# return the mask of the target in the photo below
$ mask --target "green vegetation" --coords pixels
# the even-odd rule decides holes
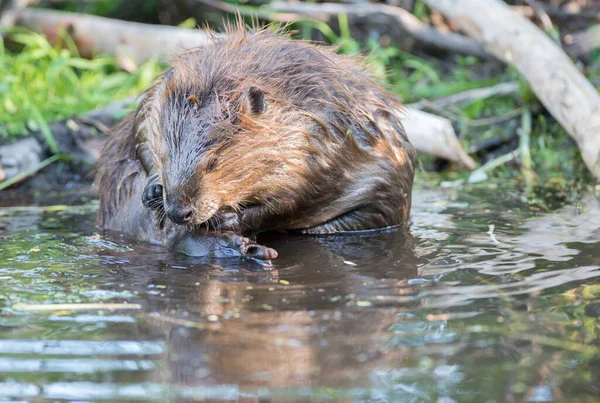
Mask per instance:
[[[109,57],[99,56],[89,60],[80,58],[73,43],[65,35],[64,40],[66,47],[52,46],[43,36],[33,33],[20,30],[12,34],[10,39],[23,48],[18,53],[7,50],[0,39],[0,123],[0,140],[8,137],[21,135],[30,130],[42,130],[51,146],[53,141],[48,129],[48,122],[74,115],[82,114],[88,111],[126,97],[137,95],[151,84],[161,68],[157,62],[149,62],[143,65],[134,73],[128,73],[119,69],[115,60]]]

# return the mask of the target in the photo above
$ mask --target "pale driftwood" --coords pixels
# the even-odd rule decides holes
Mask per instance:
[[[434,105],[437,107],[442,108],[465,102],[472,102],[496,96],[505,96],[517,94],[519,90],[519,82],[509,82],[507,83],[501,83],[494,86],[474,89],[447,96],[426,102],[419,102],[407,105],[411,109],[416,109],[420,110],[424,109],[429,105]]]
[[[594,25],[588,29],[570,34],[565,36],[564,40],[565,44],[565,51],[573,58],[580,58],[589,55],[592,50],[600,47],[600,25]]]
[[[507,5],[497,0],[424,0],[426,4],[458,23],[463,30],[483,44],[489,52],[514,65],[526,79],[540,100],[577,143],[586,166],[596,177],[600,178],[600,96],[595,89],[554,41],[529,21],[510,9]]]
[[[403,125],[410,140],[413,145],[418,151],[438,156],[445,159],[461,163],[471,170],[475,168],[476,164],[471,157],[467,155],[457,138],[451,123],[449,120],[417,110],[409,110],[404,114]]]
[[[99,53],[111,54],[117,57],[129,58],[136,63],[140,63],[152,58],[169,61],[172,56],[186,48],[207,45],[211,40],[211,34],[201,30],[195,30],[159,25],[143,24],[81,14],[56,11],[44,9],[24,9],[17,11],[15,24],[46,35],[51,41],[55,41],[60,33],[61,29],[66,30],[73,38],[81,54],[86,57]]]

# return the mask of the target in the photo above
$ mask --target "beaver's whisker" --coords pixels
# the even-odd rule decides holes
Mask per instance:
[[[215,219],[214,219],[216,223],[215,226],[218,234],[222,233],[223,229],[222,226],[223,224],[221,218],[217,216],[215,216]]]

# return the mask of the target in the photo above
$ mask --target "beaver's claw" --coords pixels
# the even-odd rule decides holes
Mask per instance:
[[[154,210],[158,210],[163,204],[163,186],[158,183],[158,176],[152,176],[149,180],[142,193],[142,202],[144,206],[150,209]]]

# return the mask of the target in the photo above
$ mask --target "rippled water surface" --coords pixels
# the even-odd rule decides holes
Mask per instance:
[[[262,240],[281,254],[270,272],[247,260],[207,261],[172,255],[157,247],[101,236],[93,224],[96,204],[0,207],[0,401],[189,401],[200,400],[283,401],[429,401],[449,402],[600,401],[600,202],[591,194],[581,196],[579,203],[549,210],[520,201],[518,195],[486,187],[469,190],[416,189],[410,232],[395,231],[357,236],[311,238],[276,235]]]

